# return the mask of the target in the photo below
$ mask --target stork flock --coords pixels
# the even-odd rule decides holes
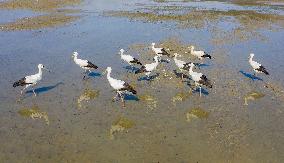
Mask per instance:
[[[130,55],[124,54],[124,49],[121,49],[119,53],[122,60],[128,63],[130,66],[137,65],[142,66],[134,72],[135,74],[144,73],[149,80],[150,75],[157,67],[161,61],[162,56],[166,56],[169,58],[173,58],[174,62],[178,68],[182,73],[181,77],[183,82],[184,76],[183,72],[187,71],[194,83],[196,87],[199,87],[199,93],[201,98],[201,87],[205,86],[212,89],[212,85],[209,79],[203,74],[198,72],[194,72],[193,69],[196,66],[198,66],[198,63],[186,62],[181,60],[177,58],[180,54],[174,53],[171,57],[171,55],[165,48],[161,48],[155,47],[155,43],[152,43],[151,49],[156,55],[153,63],[143,64],[136,58]],[[124,98],[126,94],[132,94],[136,95],[137,92],[131,85],[124,81],[111,77],[111,73],[112,69],[111,67],[107,67],[103,74],[107,74],[107,79],[110,85],[116,92],[114,99],[119,97],[125,107],[125,102]],[[43,64],[38,64],[38,73],[36,74],[24,77],[14,83],[13,86],[14,87],[20,86],[25,87],[21,90],[21,94],[23,94],[23,91],[30,87],[31,87],[35,97],[36,93],[34,89],[35,85],[42,79],[42,70],[45,69],[49,71]],[[84,74],[83,79],[85,79],[88,72],[90,73],[94,70],[98,69],[98,66],[97,66],[88,60],[80,59],[78,57],[78,52],[73,52],[72,56],[76,64],[84,70]],[[254,54],[251,53],[249,56],[249,63],[255,73],[263,73],[269,75],[268,71],[259,63],[253,60]],[[204,51],[196,51],[194,46],[188,47],[189,51],[187,52],[201,60],[206,58],[211,59],[213,57]]]

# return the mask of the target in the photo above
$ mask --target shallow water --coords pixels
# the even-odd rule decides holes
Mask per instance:
[[[0,162],[201,162],[283,162],[284,124],[283,112],[284,104],[283,52],[284,48],[283,8],[275,6],[243,6],[221,2],[181,2],[159,3],[151,1],[106,1],[84,1],[78,5],[69,7],[81,10],[75,14],[79,19],[63,25],[32,30],[24,30],[0,31],[0,88],[0,125]],[[151,82],[136,80],[143,76],[128,72],[117,53],[123,47],[127,52],[137,57],[144,63],[152,62],[153,53],[148,49],[151,42],[156,42],[171,50],[171,53],[178,52],[183,60],[199,62],[185,52],[188,45],[193,44],[199,49],[204,49],[215,57],[211,60],[205,60],[203,66],[194,70],[203,73],[213,82],[213,89],[203,89],[201,99],[198,90],[191,86],[192,82],[184,82],[172,72],[176,68],[173,62],[161,64],[156,72],[160,74]],[[140,100],[130,97],[126,102],[126,108],[122,107],[120,101],[112,102],[114,93],[102,73],[108,65],[113,68],[112,77],[127,81],[137,89]],[[22,77],[37,72],[37,63],[42,63],[52,71],[43,73],[43,80],[36,86],[37,98],[29,90],[20,101],[20,88],[13,89],[12,85],[14,81]],[[98,74],[93,73],[88,80],[82,80],[83,75],[81,69],[74,64],[71,57],[72,51],[78,51],[80,57],[89,59],[99,66]],[[39,12],[0,9],[0,23],[11,22],[18,18],[43,14]],[[267,67],[271,75],[266,76],[259,74],[255,78],[248,64],[248,56],[250,52],[256,53],[255,59]],[[49,125],[42,119],[21,116],[18,111],[35,106],[48,116]],[[135,125],[115,132],[112,140],[110,137],[110,131],[116,121],[122,117]],[[207,114],[206,118],[195,118],[188,123],[187,114],[194,108],[200,108]],[[249,101],[248,105],[244,105],[244,99],[251,92],[258,92],[266,96]],[[86,90],[98,93],[93,97],[86,96]],[[111,15],[122,11],[127,14],[121,15]],[[133,11],[146,14],[138,14],[132,15]],[[182,15],[173,18],[168,15]],[[184,21],[184,17],[193,19]],[[254,15],[250,18],[251,10]]]

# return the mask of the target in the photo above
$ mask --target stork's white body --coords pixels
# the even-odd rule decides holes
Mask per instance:
[[[177,66],[181,72],[183,69],[182,69],[186,63],[187,62],[185,62],[181,60],[177,59],[177,55],[179,54],[175,54],[174,57],[174,61]]]
[[[89,70],[89,72],[91,68],[85,66],[89,65],[88,64],[88,60],[85,60],[77,58],[77,56],[74,56],[74,62],[83,69],[85,70]]]
[[[24,87],[21,91],[21,94],[23,94],[23,91],[29,87],[32,86],[32,87],[36,85],[41,79],[42,81],[42,69],[45,67],[41,64],[39,64],[38,67],[38,73],[33,75],[27,76],[21,79],[13,84],[13,87],[21,86],[25,86]],[[34,89],[33,87],[33,92],[36,97],[36,94],[34,90]]]
[[[158,61],[158,57],[154,57],[155,61],[155,62],[150,64],[146,64],[144,65],[147,72],[144,74],[147,76],[149,76],[153,70],[155,70],[159,63]]]
[[[251,66],[256,73],[261,73],[261,71],[256,70],[259,69],[261,65],[261,64],[257,62],[252,60],[254,56],[254,54],[251,54],[249,60],[249,62]]]
[[[125,61],[129,64],[132,65],[131,61],[134,61],[134,57],[133,57],[130,55],[128,55],[124,54],[124,50],[122,48],[120,51],[121,59]]]
[[[190,48],[190,54],[196,57],[201,60],[204,58],[202,56],[206,55],[205,54],[205,52],[203,51],[197,51],[193,49],[196,47],[192,46],[188,47]]]
[[[121,80],[115,79],[110,76],[111,72],[111,69],[107,69],[107,78],[109,82],[109,83],[113,89],[115,89],[117,92],[120,88],[121,90],[124,86],[125,82]]]
[[[200,81],[203,74],[202,73],[194,72],[193,71],[194,64],[192,62],[189,70],[189,73],[192,78],[193,82],[194,81],[196,88],[198,85],[199,88],[200,96],[201,98],[201,85],[199,84],[199,80]]]

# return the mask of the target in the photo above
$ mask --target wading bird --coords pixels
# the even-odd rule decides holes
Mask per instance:
[[[196,57],[201,60],[204,58],[208,58],[211,59],[212,57],[210,55],[203,51],[195,51],[194,48],[196,47],[193,46],[189,46],[191,47],[188,47],[190,51],[190,54]]]
[[[140,69],[135,72],[135,74],[141,73],[145,72],[145,74],[149,79],[149,76],[153,70],[155,70],[159,63],[158,56],[155,56],[154,58],[155,62],[150,64],[146,64],[141,67]]]
[[[116,96],[113,98],[116,99],[118,95],[119,97],[120,98],[122,102],[124,107],[125,107],[124,94],[127,93],[137,94],[137,91],[133,89],[134,88],[127,83],[121,80],[115,79],[110,76],[112,69],[111,67],[107,67],[106,71],[107,75],[107,79],[112,88],[116,91]]]
[[[18,81],[16,81],[13,85],[13,87],[22,86],[26,86],[21,90],[21,94],[23,94],[23,91],[29,87],[32,86],[32,90],[34,94],[34,96],[37,96],[34,90],[34,86],[42,79],[42,69],[46,69],[43,64],[38,64],[38,73],[33,75],[27,76],[23,78]]]
[[[192,62],[190,65],[189,72],[190,76],[191,76],[193,81],[195,82],[195,86],[197,87],[198,85],[199,89],[200,95],[201,98],[201,87],[202,85],[206,86],[210,88],[212,88],[212,85],[205,75],[201,74],[203,73],[193,72],[193,69],[194,65]]]
[[[254,55],[255,54],[251,53],[249,58],[249,62],[252,67],[255,73],[254,72],[254,76],[256,72],[257,73],[263,73],[267,75],[269,75],[269,74],[265,67],[260,64],[257,62],[252,60],[254,56]]]
[[[72,56],[74,58],[74,62],[83,69],[84,69],[84,75],[83,79],[85,79],[87,71],[89,71],[90,74],[92,72],[90,71],[98,68],[98,67],[89,61],[87,60],[78,59],[78,52],[74,52]]]
[[[120,51],[121,59],[125,61],[130,65],[136,64],[141,65],[143,64],[139,61],[139,60],[135,58],[130,55],[128,55],[124,54],[124,49],[121,49]]]
[[[190,67],[191,62],[185,62],[181,60],[177,59],[178,54],[176,53],[174,53],[174,61],[177,66],[181,72],[182,72],[184,71],[182,70],[187,70],[188,71]],[[182,79],[183,81],[184,74],[182,73]],[[198,64],[193,63],[196,65]]]
[[[159,55],[159,61],[160,61],[162,56],[165,55],[169,57],[170,57],[170,54],[163,48],[157,48],[155,47],[155,43],[152,43],[152,49],[155,53],[158,57]]]

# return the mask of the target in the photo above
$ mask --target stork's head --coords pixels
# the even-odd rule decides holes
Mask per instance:
[[[77,57],[78,56],[78,52],[74,51],[76,52],[73,52],[72,57]]]
[[[44,69],[48,71],[48,72],[52,72],[50,70],[46,68],[43,64],[38,64],[38,68],[40,69]]]
[[[153,46],[155,46],[155,43],[150,44]]]
[[[254,56],[254,54],[252,53],[250,53],[250,58],[253,58]]]
[[[107,67],[106,71],[109,72],[113,69],[111,67]]]
[[[195,47],[192,45],[188,47],[190,50],[194,50]]]
[[[154,59],[157,63],[159,60],[158,61],[158,56],[155,56]]]
[[[120,49],[120,52],[123,53],[124,53],[125,50],[124,49]]]
[[[42,64],[38,64],[38,68],[41,69],[45,68],[44,67],[44,65]]]

